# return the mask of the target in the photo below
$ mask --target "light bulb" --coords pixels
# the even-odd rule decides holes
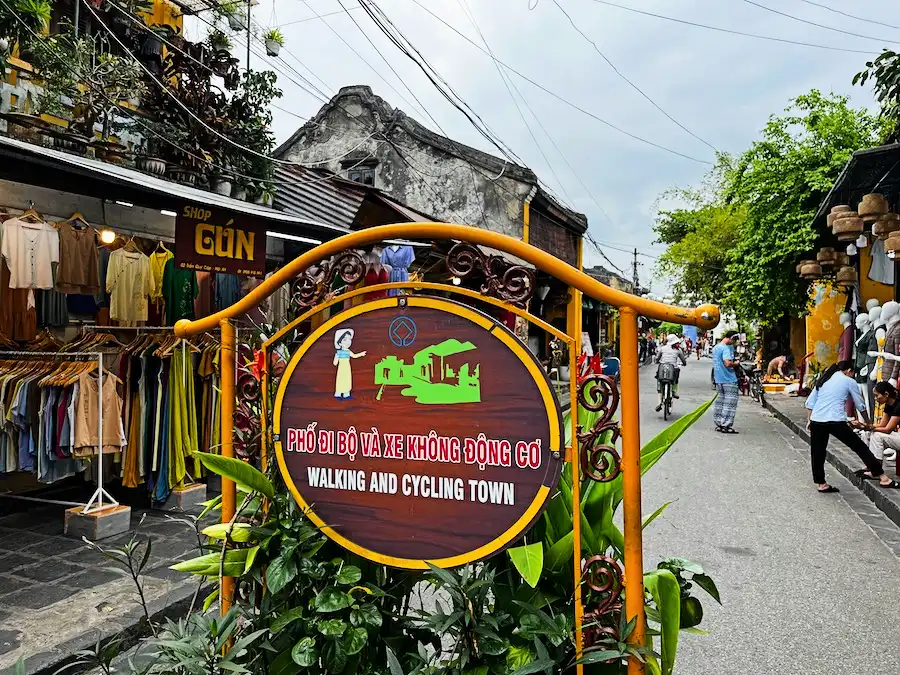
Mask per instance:
[[[116,238],[116,233],[109,229],[105,229],[100,232],[100,241],[104,244],[110,244],[114,242]]]
[[[461,283],[461,278],[457,276],[453,276],[452,279],[452,284],[455,285],[459,286]]]
[[[855,243],[858,248],[863,248],[867,247],[868,243],[867,238],[865,234],[861,234],[857,239]]]

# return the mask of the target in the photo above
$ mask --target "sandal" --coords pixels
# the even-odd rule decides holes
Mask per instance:
[[[731,427],[723,427],[719,430],[723,433],[728,434],[739,434],[739,432]]]
[[[871,475],[871,473],[868,473],[868,469],[862,469],[853,472],[853,475],[858,477],[864,480],[868,480],[873,481],[879,479],[876,477]]]
[[[823,494],[828,493],[836,493],[840,492],[839,489],[833,486],[829,485],[827,488],[823,489],[820,488],[816,491]],[[898,484],[898,487],[900,487],[900,484]]]
[[[883,484],[879,482],[879,487],[887,489],[900,489],[900,482],[894,481],[896,480],[891,480],[891,482],[887,484]]]

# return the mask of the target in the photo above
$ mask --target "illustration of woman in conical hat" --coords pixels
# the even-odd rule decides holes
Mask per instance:
[[[335,387],[335,399],[351,399],[352,383],[352,371],[350,360],[366,356],[366,351],[355,353],[350,350],[355,331],[349,328],[344,329],[338,329],[335,333],[334,343],[336,352],[333,363],[337,368]]]

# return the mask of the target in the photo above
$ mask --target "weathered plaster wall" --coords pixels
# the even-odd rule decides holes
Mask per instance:
[[[519,238],[523,237],[523,205],[533,186],[505,175],[494,178],[499,172],[491,173],[483,167],[473,168],[470,162],[419,140],[366,104],[359,96],[351,94],[340,97],[339,105],[328,108],[314,120],[319,126],[309,127],[284,150],[283,159],[318,165],[346,176],[341,160],[372,155],[377,161],[375,186],[416,210],[429,214],[440,220],[475,225]]]

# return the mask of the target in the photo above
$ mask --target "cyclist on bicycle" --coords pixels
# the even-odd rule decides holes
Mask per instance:
[[[666,344],[661,347],[657,353],[655,361],[658,365],[669,364],[675,366],[675,379],[672,386],[673,394],[673,398],[679,398],[678,393],[678,384],[680,372],[680,365],[687,365],[687,359],[680,347],[680,339],[678,335],[671,334],[667,336]],[[656,377],[659,403],[655,410],[658,412],[662,410],[663,402],[663,382],[659,379],[660,369],[658,366]]]

